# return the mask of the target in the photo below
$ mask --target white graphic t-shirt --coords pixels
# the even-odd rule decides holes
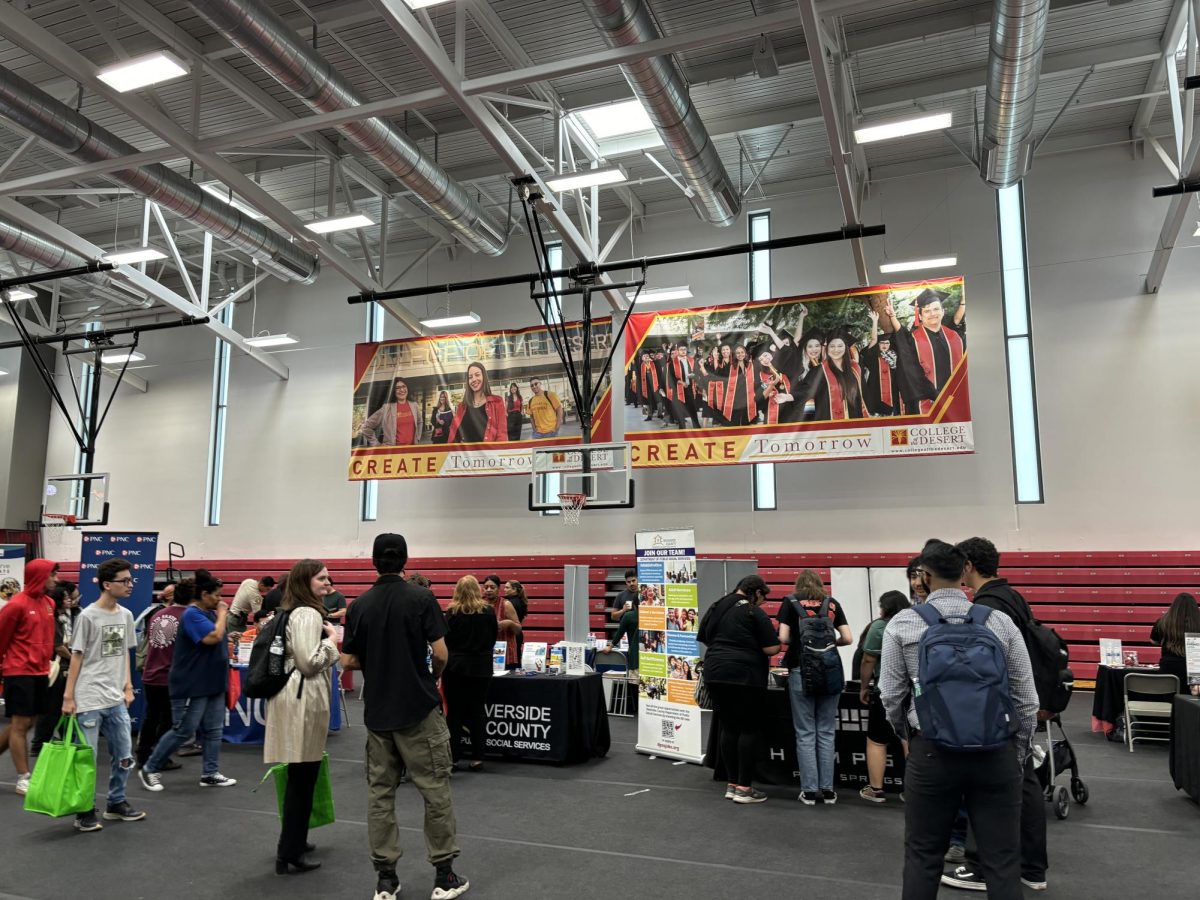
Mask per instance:
[[[75,700],[78,713],[124,704],[124,688],[130,663],[129,651],[136,648],[135,623],[130,611],[119,605],[109,613],[94,603],[85,608],[76,621],[70,647],[72,651],[82,653],[81,667],[75,690]]]

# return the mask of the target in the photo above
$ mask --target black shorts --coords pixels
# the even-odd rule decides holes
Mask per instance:
[[[896,737],[895,732],[887,718],[880,695],[876,690],[871,693],[871,701],[869,709],[867,736],[869,740],[877,744],[887,745]]]
[[[47,712],[48,675],[17,675],[4,677],[4,695],[6,715],[9,719],[14,716],[35,717]]]

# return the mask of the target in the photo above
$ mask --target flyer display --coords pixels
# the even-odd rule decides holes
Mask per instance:
[[[694,699],[699,658],[695,536],[692,529],[637,532],[635,542],[640,597],[638,613],[639,666],[638,751],[700,763],[703,757],[699,708]]]

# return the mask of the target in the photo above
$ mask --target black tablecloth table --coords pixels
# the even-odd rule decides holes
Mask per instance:
[[[768,716],[758,762],[756,784],[799,785],[799,772],[796,754],[796,741],[788,692],[773,685],[768,690]],[[861,705],[856,684],[853,690],[847,690],[840,696],[835,744],[835,786],[859,788],[869,783],[866,755],[868,709]],[[889,744],[884,789],[889,792],[903,791],[904,758],[902,745],[896,737]],[[720,726],[714,713],[706,747],[705,765],[714,769],[714,780],[725,782],[728,778],[720,753]]]
[[[610,730],[604,701],[601,675],[593,673],[581,676],[551,675],[525,676],[515,671],[491,680],[486,703],[485,752],[488,756],[520,760],[572,764],[607,755],[610,745]],[[464,751],[469,748],[464,739]]]
[[[1170,759],[1170,772],[1175,786],[1200,803],[1200,698],[1178,694],[1174,699],[1171,726]]]
[[[1156,675],[1165,673],[1159,667],[1110,667],[1102,665],[1097,669],[1092,715],[1092,731],[1112,736],[1117,720],[1124,715],[1124,679],[1126,674],[1132,673]],[[1137,699],[1162,700],[1161,696],[1149,695],[1140,695],[1135,692],[1131,697]]]

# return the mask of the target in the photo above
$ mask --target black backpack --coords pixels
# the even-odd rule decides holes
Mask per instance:
[[[265,699],[277,695],[285,686],[292,670],[285,667],[287,640],[286,634],[290,611],[282,610],[277,612],[260,631],[253,643],[249,663],[242,686],[242,693],[247,697]],[[299,697],[303,689],[303,676],[296,696]]]
[[[798,667],[801,671],[805,696],[818,696],[842,693],[845,685],[841,659],[837,649],[837,633],[828,615],[831,598],[825,596],[818,612],[814,613],[802,605],[793,594],[787,598],[793,605],[799,619],[790,643],[799,647]]]
[[[1069,666],[1069,650],[1066,642],[1054,629],[1039,622],[1026,602],[1022,609],[1014,610],[1006,597],[1000,593],[990,593],[986,589],[975,598],[991,596],[1001,601],[1006,611],[1017,612],[1012,618],[1022,634],[1030,660],[1039,701],[1039,708],[1055,714],[1064,711],[1070,702],[1074,683],[1073,673]]]

